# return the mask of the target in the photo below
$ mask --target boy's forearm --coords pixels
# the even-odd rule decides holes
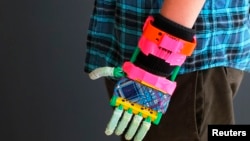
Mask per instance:
[[[192,28],[205,2],[205,0],[164,0],[164,2],[160,11],[161,15],[179,24],[189,28]]]

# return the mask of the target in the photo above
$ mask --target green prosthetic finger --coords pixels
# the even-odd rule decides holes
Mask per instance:
[[[124,114],[116,129],[115,134],[119,136],[120,135],[122,134],[127,126],[133,115],[132,110],[133,109],[129,109],[125,112],[124,113]]]
[[[106,129],[105,132],[106,135],[111,135],[114,131],[117,125],[117,123],[118,123],[121,116],[123,112],[123,107],[121,106],[117,106],[119,107],[116,107],[111,118],[109,123],[108,124]]]
[[[98,79],[102,77],[111,77],[120,78],[124,76],[124,72],[123,72],[121,67],[101,67],[99,68],[98,68],[94,70],[90,73],[89,74],[90,79],[94,80]]]
[[[142,141],[145,136],[150,128],[151,126],[151,122],[150,118],[146,118],[143,122],[141,126],[138,131],[138,132],[135,137],[134,140],[135,141]]]
[[[90,73],[89,74],[90,79],[95,80],[101,77],[109,76],[113,76],[114,68],[112,67],[100,67],[102,68],[98,68],[93,71]]]
[[[125,135],[126,140],[131,140],[135,134],[140,125],[141,122],[143,118],[140,113],[137,115],[135,115],[129,128],[126,134]]]

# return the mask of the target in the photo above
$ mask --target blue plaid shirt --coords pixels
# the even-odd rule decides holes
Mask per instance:
[[[194,26],[198,43],[196,48],[191,57],[188,57],[186,61],[181,68],[180,72],[181,74],[220,66],[230,67],[246,71],[250,71],[250,52],[249,7],[249,0],[207,0]],[[85,71],[89,72],[96,68],[106,66],[121,66],[123,62],[129,60],[137,44],[142,32],[142,27],[147,17],[158,13],[163,1],[164,0],[96,0],[92,16],[90,21],[87,39],[87,50],[85,64]]]

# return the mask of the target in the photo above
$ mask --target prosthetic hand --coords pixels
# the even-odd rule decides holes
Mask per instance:
[[[123,63],[122,67],[118,67],[114,68],[110,67],[106,67],[98,68],[89,74],[89,75],[92,80],[105,76],[111,76],[119,79],[114,89],[114,94],[110,101],[111,106],[115,106],[113,114],[106,128],[105,134],[111,135],[114,131],[116,135],[120,135],[126,132],[124,137],[128,140],[134,139],[136,141],[141,141],[144,137],[150,128],[151,124],[159,124],[162,116],[166,111],[172,95],[176,87],[175,79],[181,66],[186,59],[186,57],[191,55],[196,45],[196,40],[194,36],[190,42],[169,34],[153,25],[154,20],[153,16],[149,16],[144,25],[142,35],[138,43],[138,46],[130,60]]]

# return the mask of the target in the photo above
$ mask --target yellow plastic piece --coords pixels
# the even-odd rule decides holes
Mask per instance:
[[[167,92],[162,90],[159,88],[144,81],[140,80],[135,80],[138,82],[142,84],[144,84],[144,85],[157,90],[165,94],[167,94]]]
[[[150,117],[153,122],[159,118],[160,117],[156,117],[159,115],[158,112],[146,107],[140,105],[135,103],[133,103],[123,98],[119,97],[117,97],[116,100],[116,102],[114,106],[117,106],[122,105],[124,109],[125,110],[129,110],[127,109],[131,108],[134,115],[135,113],[136,115],[140,113],[141,113],[143,118],[145,118]]]

